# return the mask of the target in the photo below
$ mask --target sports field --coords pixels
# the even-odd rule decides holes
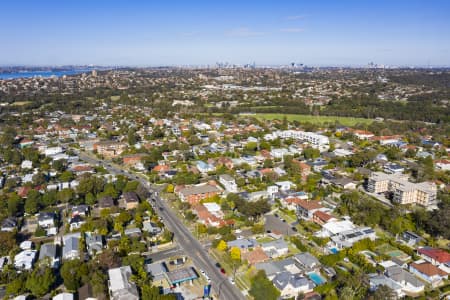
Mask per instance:
[[[348,117],[328,116],[315,116],[309,115],[287,114],[270,114],[272,113],[265,114],[261,113],[257,113],[251,116],[261,119],[273,120],[274,119],[282,120],[285,115],[288,121],[294,121],[316,123],[334,122],[338,121],[340,124],[348,126],[353,126],[358,123],[365,124],[369,124],[373,122],[373,119],[357,118]]]

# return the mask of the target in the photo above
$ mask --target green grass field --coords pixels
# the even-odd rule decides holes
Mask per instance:
[[[282,120],[285,115],[288,121],[294,121],[316,123],[320,123],[321,124],[326,122],[330,122],[334,123],[336,121],[343,125],[349,126],[353,126],[358,123],[369,124],[373,122],[373,119],[357,118],[348,117],[326,116],[299,115],[297,114],[272,114],[270,113],[266,114],[258,113],[251,116],[261,119],[265,119],[270,120],[277,119]]]

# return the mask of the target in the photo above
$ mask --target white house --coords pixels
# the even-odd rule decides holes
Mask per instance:
[[[14,264],[15,268],[20,269],[28,270],[32,269],[36,256],[36,250],[24,250],[16,255],[14,258]]]
[[[296,185],[292,182],[290,181],[278,181],[280,182],[275,182],[275,186],[276,185],[278,186],[280,191],[287,191],[289,190],[294,186]]]
[[[130,280],[132,273],[130,266],[124,266],[108,270],[108,274],[109,278],[108,283],[108,287],[111,300],[139,300],[139,294],[137,290],[136,285],[132,282]]]
[[[272,281],[275,287],[280,291],[280,295],[282,299],[294,298],[300,293],[307,293],[312,291],[315,286],[309,279],[298,274],[294,275],[287,271],[284,271],[276,275]]]
[[[269,257],[274,258],[282,256],[288,254],[289,251],[287,243],[282,239],[272,241],[261,244],[262,249]]]
[[[289,151],[285,148],[274,148],[276,149],[272,149],[270,153],[272,157],[276,158],[281,159],[285,156],[289,154]]]
[[[54,226],[55,214],[50,212],[43,212],[39,214],[38,219],[38,225],[43,228],[49,228]]]
[[[67,293],[66,292],[58,294],[51,299],[53,300],[72,300],[74,299],[74,295],[71,293]]]
[[[224,174],[219,176],[219,181],[224,187],[226,191],[232,193],[236,193],[238,192],[238,188],[234,178],[227,174]]]
[[[268,193],[270,197],[272,197],[279,192],[279,189],[277,185],[271,185],[273,186],[268,186],[267,189],[267,193]]]
[[[62,153],[64,152],[63,148],[59,146],[55,147],[49,147],[45,149],[44,150],[44,155],[47,156],[52,156],[57,154]]]
[[[23,169],[31,169],[33,168],[32,163],[32,162],[28,160],[24,160],[23,162],[22,160],[21,167]]]

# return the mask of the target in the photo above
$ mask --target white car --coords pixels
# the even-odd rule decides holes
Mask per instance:
[[[229,282],[233,285],[235,285],[235,283],[234,279],[230,277],[229,280]]]

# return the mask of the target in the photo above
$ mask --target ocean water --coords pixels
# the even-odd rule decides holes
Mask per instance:
[[[42,77],[46,78],[54,76],[59,77],[66,75],[72,75],[91,72],[91,70],[83,69],[73,69],[75,70],[57,71],[28,71],[13,73],[0,73],[0,79],[10,79],[25,78],[38,77]]]

